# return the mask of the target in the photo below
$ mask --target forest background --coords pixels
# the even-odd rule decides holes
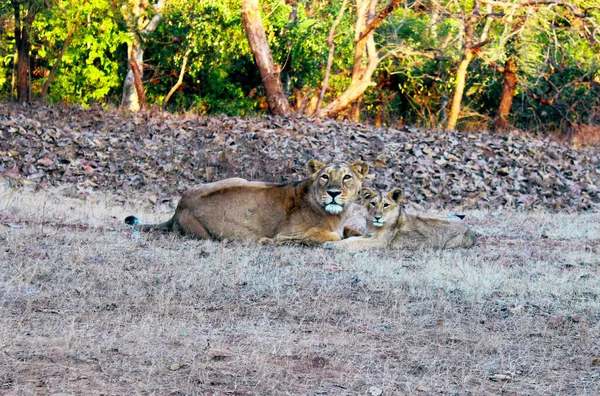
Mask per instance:
[[[153,2],[142,0],[1,0],[0,5],[0,97],[27,102],[121,106],[134,110],[148,106],[159,106],[172,111],[195,111],[201,114],[255,115],[267,112],[350,119],[381,125],[416,125],[422,127],[466,130],[515,128],[564,136],[599,136],[600,125],[600,6],[596,0],[553,1],[549,0],[443,0],[379,2],[375,0],[261,0],[160,0]]]

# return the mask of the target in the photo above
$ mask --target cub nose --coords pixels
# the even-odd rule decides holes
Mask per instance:
[[[341,194],[341,191],[335,190],[328,190],[327,193],[333,198],[334,198]]]
[[[379,220],[383,217],[380,215],[376,215],[374,216],[375,220]]]

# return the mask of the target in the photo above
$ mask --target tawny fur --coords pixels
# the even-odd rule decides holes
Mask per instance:
[[[352,229],[344,229],[344,223],[350,214],[350,206],[357,196],[368,170],[368,165],[362,161],[357,161],[351,164],[343,163],[333,163],[325,165],[315,160],[308,161],[309,178],[298,182],[282,184],[259,182],[251,182],[237,178],[201,185],[198,189],[187,191],[180,201],[172,218],[164,223],[150,225],[138,224],[136,218],[130,215],[125,222],[133,224],[143,230],[177,231],[183,234],[205,239],[239,239],[266,242],[285,242],[318,243],[340,240],[343,235],[352,235]]]
[[[328,248],[356,251],[366,250],[376,248],[431,248],[435,249],[466,248],[472,247],[476,242],[476,234],[456,215],[445,217],[429,217],[406,214],[403,208],[403,194],[401,189],[396,188],[387,193],[373,191],[367,188],[363,188],[360,193],[362,200],[368,211],[366,225],[367,231],[366,235],[354,237],[335,242],[329,242],[324,246]]]

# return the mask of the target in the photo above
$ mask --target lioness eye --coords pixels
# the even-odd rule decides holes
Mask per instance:
[[[375,203],[373,202],[370,203],[371,206],[375,207]]]
[[[385,208],[387,208],[391,205],[387,204],[384,204],[383,207]]]
[[[345,181],[350,179],[353,177],[350,175],[346,175],[343,177],[343,181],[344,179]]]
[[[329,179],[328,175],[324,174],[320,176],[322,177],[321,178],[326,181]]]

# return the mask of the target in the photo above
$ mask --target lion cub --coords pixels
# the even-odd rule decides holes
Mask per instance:
[[[395,188],[388,192],[376,192],[368,188],[362,188],[360,193],[361,198],[368,211],[368,215],[366,224],[367,232],[366,236],[358,236],[334,242],[328,242],[323,246],[328,248],[358,251],[374,248],[424,248],[443,249],[463,247],[468,248],[474,246],[476,239],[475,233],[461,220],[465,216],[454,215],[446,217],[428,217],[405,214],[402,203],[404,195],[401,189]]]

